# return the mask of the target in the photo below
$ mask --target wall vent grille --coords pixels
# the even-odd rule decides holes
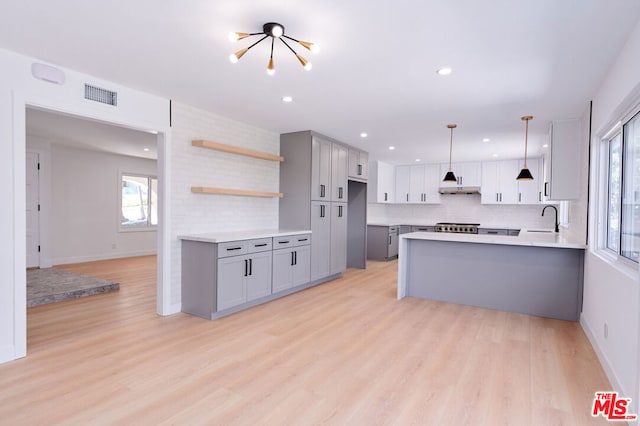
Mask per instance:
[[[117,106],[117,92],[112,91],[94,86],[85,83],[85,99],[103,103],[108,105]]]

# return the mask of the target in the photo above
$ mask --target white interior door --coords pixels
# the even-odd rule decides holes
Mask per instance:
[[[40,267],[40,234],[39,207],[39,153],[27,150],[26,155],[26,267]]]

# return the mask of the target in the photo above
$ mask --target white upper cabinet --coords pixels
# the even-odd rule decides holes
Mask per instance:
[[[332,143],[331,154],[331,201],[344,202],[348,201],[347,189],[348,191],[347,178],[348,154],[348,148],[342,145],[336,143]]]
[[[544,176],[541,158],[533,158],[527,160],[527,165],[534,178],[532,181],[518,181],[518,204],[538,204],[542,203],[542,193],[544,182]],[[518,167],[519,170],[524,167],[524,161],[520,159]]]
[[[577,199],[580,197],[581,171],[581,136],[580,121],[577,119],[573,120],[557,121],[552,122],[549,135],[548,174],[548,180],[546,180],[546,187],[543,188],[543,193],[548,195],[546,200],[556,201]]]
[[[367,185],[369,202],[386,203],[392,203],[396,200],[394,199],[395,185],[395,168],[393,165],[379,161],[374,161],[370,163],[369,174],[370,178]]]
[[[457,182],[441,182],[439,186],[444,188],[449,187],[477,187],[481,186],[482,180],[481,169],[482,171],[482,166],[480,162],[463,162],[459,163],[452,163],[451,167],[457,179]],[[440,165],[440,180],[442,180],[449,169],[448,163],[444,163]]]
[[[410,188],[411,166],[395,166],[395,203],[402,204],[406,204],[410,202]]]
[[[527,165],[535,179],[531,181],[520,181],[516,180],[517,175],[524,165],[524,160],[514,160],[483,162],[482,169],[481,203],[485,204],[539,204],[542,200],[542,187],[543,181],[542,164],[542,160],[538,158],[527,159]]]

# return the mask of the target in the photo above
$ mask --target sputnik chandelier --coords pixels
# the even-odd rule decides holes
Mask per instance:
[[[262,32],[251,33],[235,32],[229,34],[230,41],[238,41],[250,37],[258,35],[264,36],[249,46],[239,50],[229,56],[231,63],[237,63],[242,56],[249,50],[267,38],[271,37],[271,52],[267,68],[267,72],[270,76],[275,74],[275,70],[273,58],[273,52],[276,39],[279,39],[296,57],[303,66],[305,70],[311,70],[313,64],[299,54],[284,40],[285,38],[299,44],[315,54],[318,50],[318,45],[311,42],[305,41],[301,41],[286,35],[284,26],[274,22],[264,23]]]

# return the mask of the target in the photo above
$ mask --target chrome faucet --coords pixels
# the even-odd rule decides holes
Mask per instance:
[[[542,216],[544,216],[545,210],[550,207],[554,209],[555,213],[555,232],[558,233],[559,231],[558,212],[557,208],[555,206],[551,205],[548,205],[544,207],[542,211]]]

